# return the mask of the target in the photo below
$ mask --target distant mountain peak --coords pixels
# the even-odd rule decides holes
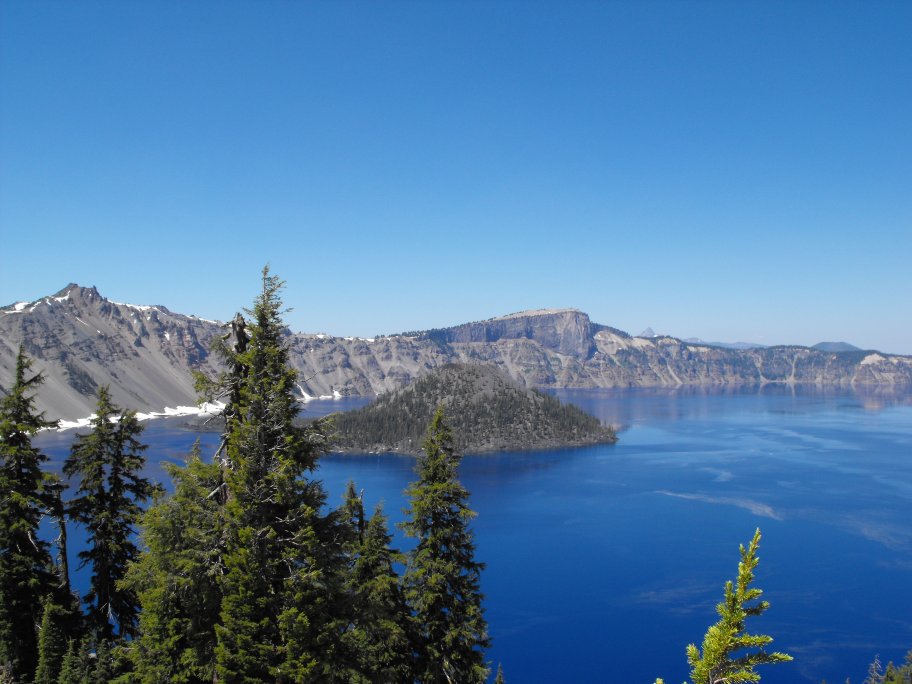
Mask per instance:
[[[833,342],[825,341],[814,344],[811,348],[819,351],[830,352],[844,352],[863,351],[859,347],[843,341]]]
[[[640,333],[637,337],[648,338],[653,338],[658,336],[651,327],[648,327]]]

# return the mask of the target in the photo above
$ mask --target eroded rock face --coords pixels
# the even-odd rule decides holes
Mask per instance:
[[[503,340],[520,340],[525,339],[535,341],[544,349],[565,355],[586,358],[594,351],[593,334],[601,326],[593,326],[586,314],[574,309],[552,310],[554,309],[524,312],[496,318],[481,322],[468,323],[441,330],[442,338],[449,344],[493,343]]]
[[[46,381],[37,395],[37,403],[51,418],[72,419],[88,416],[94,410],[97,386],[110,385],[113,401],[122,406],[139,410],[160,410],[167,406],[192,405],[197,402],[190,370],[217,371],[208,351],[211,339],[222,331],[217,323],[173,313],[163,306],[141,306],[116,303],[101,296],[94,287],[86,288],[71,284],[53,296],[0,310],[0,382],[6,387],[12,382],[18,345],[22,343],[27,354],[35,360],[34,368],[45,373]]]
[[[620,330],[592,323],[587,315],[573,308],[524,312],[449,328],[369,339],[345,338],[301,333],[288,335],[291,364],[298,370],[301,398],[340,395],[372,396],[403,387],[423,372],[452,362],[492,364],[526,387],[602,387],[769,384],[912,385],[912,357],[864,351],[829,352],[794,346],[739,350],[686,342],[670,337],[633,337]],[[112,302],[93,289],[71,284],[53,296],[0,308],[0,385],[7,388],[13,380],[16,353],[20,341],[47,379],[38,396],[38,404],[51,418],[72,419],[88,416],[94,408],[97,385],[109,384],[115,403],[145,412],[195,403],[191,370],[200,370],[214,376],[222,366],[209,350],[212,339],[228,331],[219,323],[171,312],[163,306],[139,306]]]

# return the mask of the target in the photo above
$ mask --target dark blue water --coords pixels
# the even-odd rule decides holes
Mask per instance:
[[[676,683],[688,677],[684,646],[701,641],[726,582],[736,574],[739,544],[747,542],[758,525],[763,531],[757,583],[773,606],[751,628],[775,636],[775,647],[796,656],[793,663],[765,668],[765,682],[861,681],[874,654],[900,661],[912,643],[912,393],[797,392],[769,388],[759,391],[565,391],[558,394],[622,429],[618,445],[465,457],[460,477],[471,492],[479,559],[487,563],[483,584],[493,646],[488,653],[494,665],[501,661],[510,682],[652,682],[657,675]],[[383,455],[325,457],[317,474],[337,503],[349,478],[355,479],[370,507],[382,499],[393,522],[402,520],[402,491],[413,478],[411,458]],[[194,437],[172,422],[148,423],[149,475],[162,479],[161,460],[180,461]],[[59,462],[65,456],[72,434],[41,436],[41,446]],[[318,415],[339,405],[314,402],[307,410]],[[216,448],[217,436],[203,435],[204,452]]]

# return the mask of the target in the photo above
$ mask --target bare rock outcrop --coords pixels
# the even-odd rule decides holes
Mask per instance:
[[[797,346],[738,349],[684,341],[668,336],[638,337],[592,321],[577,309],[550,309],[522,312],[452,327],[366,339],[288,332],[290,360],[299,373],[300,398],[347,395],[374,396],[403,387],[425,372],[454,362],[491,364],[525,387],[559,388],[713,386],[782,384],[912,386],[912,357],[869,351],[827,351]],[[221,370],[220,360],[208,352],[213,338],[226,333],[223,324],[172,312],[165,307],[123,304],[106,299],[93,288],[71,284],[53,296],[0,308],[0,387],[12,383],[17,347],[21,343],[48,380],[36,400],[50,418],[73,419],[88,416],[94,408],[96,387],[109,384],[115,403],[144,412],[196,403],[191,371],[200,370],[211,375]]]

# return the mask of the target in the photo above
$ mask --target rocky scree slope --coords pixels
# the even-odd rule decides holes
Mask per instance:
[[[616,432],[573,405],[562,404],[555,398],[521,386],[493,366],[470,364],[449,364],[425,374],[403,389],[384,394],[368,406],[358,410],[334,415],[337,434],[335,446],[344,450],[389,451],[411,454],[421,453],[426,431],[438,406],[444,406],[447,421],[453,430],[457,449],[464,452],[483,452],[560,447],[615,442]]]
[[[96,289],[71,284],[56,294],[33,302],[0,308],[0,386],[9,387],[14,377],[16,356],[20,342],[46,379],[36,398],[37,406],[54,419],[74,419],[88,416],[94,410],[98,385],[110,385],[113,399],[119,406],[144,411],[197,403],[190,370],[217,372],[208,351],[211,339],[221,331],[218,323],[174,313],[163,306],[140,306],[113,302],[100,295]]]
[[[771,383],[833,385],[912,385],[912,357],[870,352],[827,352],[794,345],[742,350],[686,342],[670,337],[633,337],[620,330],[591,322],[586,313],[573,309],[546,309],[513,314],[453,327],[370,338],[341,338],[323,334],[287,333],[291,364],[299,371],[300,398],[339,395],[374,396],[403,387],[424,372],[451,363],[481,363],[496,366],[522,386],[543,388],[668,387],[683,385],[762,385]],[[208,352],[212,338],[227,331],[220,323],[171,312],[166,307],[120,304],[106,299],[94,289],[71,284],[53,296],[0,308],[0,385],[8,388],[13,378],[16,351],[20,342],[48,378],[37,399],[50,418],[77,419],[92,413],[95,387],[108,383],[118,405],[146,412],[195,403],[190,370],[217,373],[220,361]]]

